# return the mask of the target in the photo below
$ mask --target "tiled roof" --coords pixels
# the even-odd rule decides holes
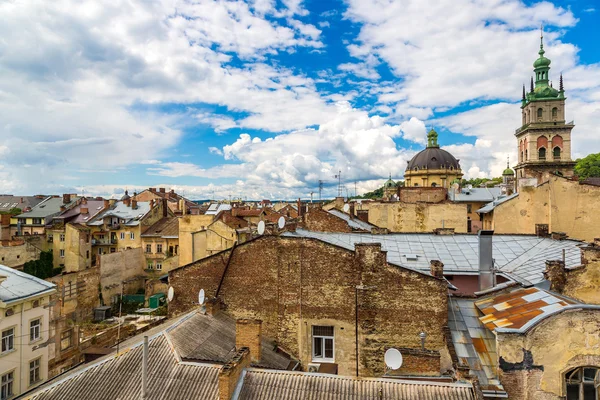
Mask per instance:
[[[139,345],[117,356],[113,356],[78,372],[70,374],[64,378],[34,394],[29,398],[37,400],[140,400],[141,385],[142,345]],[[178,363],[164,335],[161,334],[150,340],[149,349],[147,400],[176,399],[186,400],[193,399],[218,399],[218,380],[219,366]]]
[[[500,197],[497,199],[487,204],[483,207],[478,210],[477,209],[477,213],[483,214],[488,213],[494,210],[497,206],[518,196],[518,192],[512,194],[508,196]]]
[[[501,194],[501,188],[497,187],[492,187],[490,188],[474,188],[470,189],[464,188],[461,189],[460,193],[456,193],[453,189],[448,190],[448,197],[451,201],[458,202],[491,202],[497,199]]]
[[[327,212],[337,217],[342,219],[347,222],[348,226],[354,230],[362,230],[367,232],[371,232],[371,229],[375,227],[375,226],[367,222],[365,222],[357,218],[350,218],[350,215],[346,213],[336,209],[332,209]]]
[[[547,292],[541,289],[533,287],[531,288],[514,290],[508,293],[502,294],[475,302],[475,306],[480,310],[483,315],[478,318],[489,330],[493,331],[499,328],[505,328],[520,329],[530,321],[539,316],[552,313],[570,305],[576,303],[571,300],[554,293]]]
[[[182,359],[213,362],[226,363],[235,352],[235,342],[236,323],[234,319],[222,312],[214,316],[195,313],[189,318],[170,329],[168,334],[177,352]],[[261,361],[252,365],[257,366],[278,369],[287,369],[290,363],[290,358],[273,350],[274,344],[263,338]]]
[[[177,217],[164,217],[159,220],[147,229],[141,236],[144,237],[162,237],[177,238],[179,231],[179,221]]]
[[[352,250],[355,243],[381,243],[383,251],[387,251],[388,262],[424,272],[430,273],[430,260],[441,260],[444,264],[444,271],[450,273],[478,273],[478,236],[466,234],[442,235],[416,233],[377,235],[365,233],[344,233],[314,232],[297,228],[296,232],[285,232],[283,236],[311,237]],[[493,235],[493,256],[497,270],[525,285],[535,284],[544,280],[545,260],[562,259],[562,251],[565,250],[565,263],[568,268],[581,265],[581,253],[579,247],[582,243],[574,240],[556,240],[529,235]]]
[[[56,287],[56,285],[28,274],[0,264],[0,276],[8,278],[0,281],[0,302],[9,303],[33,296],[48,292],[52,292]]]
[[[468,400],[475,399],[472,385],[464,383],[444,383],[378,378],[357,378],[326,374],[247,369],[243,377],[243,384],[238,396],[233,396],[234,400],[280,399],[291,400],[400,400],[419,400],[424,399],[447,400]]]

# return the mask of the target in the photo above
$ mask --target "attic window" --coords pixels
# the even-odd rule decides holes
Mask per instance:
[[[404,254],[404,256],[407,260],[412,261],[417,261],[418,259],[418,255],[416,254]]]
[[[433,162],[437,161],[436,157],[432,157],[431,161],[435,161]]]
[[[43,208],[46,206],[44,205],[40,205],[39,208]]]

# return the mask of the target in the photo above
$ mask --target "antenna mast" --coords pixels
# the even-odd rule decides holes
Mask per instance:
[[[338,179],[338,193],[337,197],[342,197],[343,188],[342,187],[341,178],[342,180],[341,174],[341,170],[339,170],[337,175],[334,176]]]
[[[322,193],[324,181],[323,180],[319,180],[318,182],[319,184],[318,189],[319,187],[319,200],[321,203],[322,197]]]

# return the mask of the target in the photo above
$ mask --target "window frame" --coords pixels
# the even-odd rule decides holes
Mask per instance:
[[[133,232],[129,232],[130,234],[130,240],[135,240],[135,233]]]
[[[66,257],[65,256],[65,249],[59,249],[59,256],[62,258]]]
[[[163,244],[161,243],[157,243],[156,246],[156,253],[162,253],[163,251],[162,252]]]
[[[157,260],[155,268],[157,271],[161,271],[162,269],[162,263],[158,261]]]
[[[29,386],[32,386],[42,381],[41,372],[41,364],[42,366],[41,360],[41,356],[29,361]],[[32,380],[32,372],[37,373],[37,378],[36,380]],[[32,363],[36,363],[37,361],[37,367],[35,364],[32,369]]]
[[[0,332],[0,355],[4,355],[12,352],[16,350],[15,345],[16,329],[16,325],[5,329]],[[12,345],[10,347],[3,351],[5,340]],[[9,331],[13,331],[11,335],[7,335],[5,339],[4,333]]]
[[[61,233],[59,236],[59,241],[61,242],[65,242],[66,237],[64,233]]]
[[[33,343],[38,341],[42,339],[41,331],[42,323],[42,316],[29,320],[29,343]],[[36,321],[39,323],[37,325],[33,325],[31,324]],[[33,333],[37,333],[37,336],[34,335],[32,336]]]
[[[15,396],[14,390],[15,376],[14,378],[15,369],[8,371],[0,376],[0,398],[5,399],[9,399]],[[4,389],[9,386],[10,384],[10,391],[5,392]],[[10,380],[4,378],[9,375],[11,375]]]
[[[585,393],[584,388],[589,387],[595,388],[596,394],[595,392],[596,399],[600,399],[600,367],[596,366],[578,366],[580,367],[572,368],[564,373],[563,383],[565,392],[564,395],[567,400],[572,400],[573,398],[569,396],[569,387],[575,386],[578,392],[576,400],[585,400]],[[593,381],[586,381],[585,372],[588,369],[595,370],[594,378]]]
[[[120,240],[125,240],[125,232],[120,232]]]
[[[323,363],[335,363],[335,326],[319,325],[311,325],[311,358],[312,362]],[[331,328],[332,330],[332,336],[317,334],[315,334],[315,328],[322,328],[320,327]],[[316,347],[315,343],[315,339],[321,339],[321,352],[322,356],[317,356],[315,353]],[[331,339],[331,352],[332,357],[326,357],[326,341]]]
[[[148,254],[152,253],[152,244],[146,244],[146,253]]]
[[[60,351],[65,351],[72,347],[73,343],[72,342],[73,328],[72,328],[65,330],[60,333]],[[66,341],[64,340],[68,340],[68,346],[64,347],[63,348],[63,343]]]

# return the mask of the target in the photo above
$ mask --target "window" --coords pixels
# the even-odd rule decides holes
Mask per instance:
[[[162,264],[161,262],[157,262],[156,265],[156,270],[160,270],[158,271],[162,270]]]
[[[65,234],[60,234],[60,239],[59,237],[60,242],[65,242]]]
[[[135,236],[134,232],[130,232],[130,239],[133,240],[135,239]]]
[[[146,244],[146,253],[151,253],[152,247],[152,245],[150,244]]]
[[[5,317],[8,317],[14,315],[14,308],[10,308],[5,311]]]
[[[1,346],[1,352],[3,353],[14,350],[14,341],[15,329],[11,328],[6,330],[2,331]]]
[[[312,355],[313,361],[330,362],[334,361],[334,326],[312,326],[312,345],[313,353]]]
[[[68,329],[68,330],[61,332],[61,341],[60,345],[61,351],[63,351],[71,347],[72,343],[72,335],[73,331],[72,329]]]
[[[90,251],[88,250],[86,250],[86,259],[89,259],[90,257]]]
[[[41,337],[41,320],[40,318],[30,321],[30,342],[32,342],[40,339]]]
[[[437,184],[436,183],[432,183],[431,186],[432,187],[437,187]]]
[[[104,253],[102,248],[98,248],[98,254],[101,255]]]
[[[115,253],[116,252],[116,248],[112,247],[110,249],[110,253]]]
[[[471,213],[472,211],[472,204],[467,204],[467,213]]]
[[[59,252],[61,258],[64,258],[65,256],[65,251],[64,249],[60,249]]]
[[[120,239],[123,240],[125,239],[125,234],[126,233],[122,232],[120,234]]]
[[[147,268],[147,269],[152,270],[154,269],[154,265],[152,261],[148,261]]]
[[[552,116],[553,118],[557,118],[557,115],[558,111],[556,107],[555,106],[552,110]]]
[[[415,188],[416,187],[419,186],[418,183],[414,183]]]
[[[600,369],[593,367],[581,367],[570,371],[565,375],[567,392],[566,400],[597,400],[600,396]]]
[[[540,119],[542,118],[543,114],[543,110],[542,108],[538,108],[537,113],[537,118]]]
[[[14,394],[13,390],[14,372],[11,371],[3,375],[2,375],[1,379],[0,400],[5,400],[11,398]]]
[[[39,307],[40,303],[40,300],[39,299],[37,300],[32,301],[31,307],[34,308],[35,308]]]
[[[38,358],[29,362],[29,384],[32,385],[40,381],[41,380],[40,373],[40,358]]]
[[[541,160],[545,160],[546,158],[546,149],[542,147],[538,151],[538,159]]]
[[[156,244],[156,252],[158,253],[162,253],[162,246],[164,245],[160,244]]]
[[[42,223],[42,222],[41,218],[33,218],[33,224],[37,225],[41,225]]]
[[[556,160],[560,160],[561,156],[561,151],[560,147],[556,146],[558,147],[554,147],[553,152],[553,158]]]

